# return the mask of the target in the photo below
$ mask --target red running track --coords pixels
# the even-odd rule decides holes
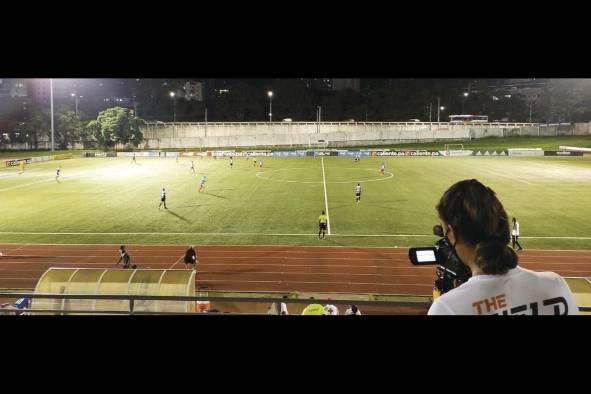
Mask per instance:
[[[395,248],[268,246],[201,246],[196,248],[200,262],[197,269],[196,287],[205,287],[209,290],[244,291],[261,291],[396,294],[431,295],[435,271],[435,266],[413,266],[408,262],[407,249]],[[114,268],[118,258],[118,245],[29,245],[8,244],[0,246],[4,256],[0,257],[0,288],[34,288],[41,275],[50,267],[101,268]],[[591,251],[573,251],[530,250],[520,253],[520,263],[522,267],[538,271],[553,271],[565,276],[582,276],[591,277]],[[182,260],[186,247],[182,246],[144,245],[128,245],[132,262],[140,268],[171,268],[180,269],[185,268]]]

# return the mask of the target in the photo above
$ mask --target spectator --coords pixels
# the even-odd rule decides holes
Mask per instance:
[[[324,315],[324,308],[321,304],[315,303],[313,303],[309,305],[303,310],[302,315]],[[310,297],[311,300],[314,300],[314,297]]]
[[[331,304],[328,304],[324,306],[324,314],[327,315],[339,315],[339,311],[337,307],[336,306]],[[327,299],[330,300],[330,298]]]
[[[345,315],[361,315],[361,313],[356,305],[351,305],[349,309],[346,310]]]
[[[286,303],[282,302],[281,303],[275,302],[273,303],[272,303],[268,310],[267,314],[278,315],[289,315]],[[285,295],[281,297],[284,299],[287,299],[288,297],[289,296]]]
[[[471,269],[472,277],[466,282],[444,294],[435,300],[429,310],[428,315],[483,315],[500,314],[505,315],[528,314],[557,315],[578,314],[578,307],[566,281],[559,275],[549,272],[534,272],[518,266],[518,255],[509,245],[511,234],[507,213],[493,190],[474,179],[458,182],[450,187],[443,195],[436,207],[445,236],[452,247],[452,251],[459,260]]]

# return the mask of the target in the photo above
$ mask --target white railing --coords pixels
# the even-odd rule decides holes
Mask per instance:
[[[404,126],[459,126],[482,127],[537,127],[539,123],[519,123],[491,122],[487,123],[475,122],[467,122],[463,123],[455,122],[319,122],[314,122],[309,122],[146,122],[146,125],[163,127],[182,126],[190,126],[194,125],[199,126],[234,125],[256,126],[271,125],[275,126],[280,125],[337,125],[341,126],[348,125],[381,125]]]

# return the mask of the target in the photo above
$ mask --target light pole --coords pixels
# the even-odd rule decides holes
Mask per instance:
[[[433,122],[432,121],[432,102],[430,102],[429,105],[429,123]]]
[[[464,110],[465,102],[469,94],[468,92],[464,92],[463,94],[462,107],[462,114],[464,114]]]
[[[71,93],[71,96],[75,98],[75,116],[78,117],[78,106],[79,98],[83,98],[83,96],[78,96],[77,93]]]
[[[321,113],[321,106],[317,106],[317,133],[321,132],[320,131]]]
[[[437,113],[437,121],[439,124],[440,120],[440,112],[441,108],[440,103],[440,97],[438,97],[437,100],[438,104],[437,105],[438,108]]]
[[[439,106],[438,109],[438,124],[440,121],[440,112],[445,110],[445,107],[443,106]]]
[[[269,121],[272,122],[272,103],[273,93],[272,91],[268,91],[269,103]]]
[[[50,98],[51,118],[51,151],[54,151],[54,114],[53,93],[53,79],[50,79]]]
[[[169,94],[171,98],[173,106],[173,123],[177,122],[176,121],[176,107],[175,94],[174,92],[170,92]]]

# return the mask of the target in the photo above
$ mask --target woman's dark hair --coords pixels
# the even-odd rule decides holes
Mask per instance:
[[[356,305],[351,305],[351,310],[353,315],[356,315],[357,311],[358,311],[358,309]]]
[[[465,242],[475,247],[476,257],[475,262],[481,269],[484,274],[498,275],[507,273],[509,269],[516,268],[518,261],[518,257],[514,250],[509,247],[510,231],[507,213],[493,190],[474,179],[458,182],[450,187],[442,196],[436,208],[441,219],[452,227],[456,236],[460,241]]]

